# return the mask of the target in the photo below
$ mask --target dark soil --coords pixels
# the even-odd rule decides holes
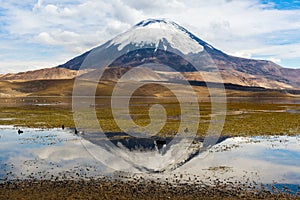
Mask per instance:
[[[0,184],[0,199],[72,199],[136,199],[140,200],[145,199],[223,199],[300,199],[299,197],[284,193],[275,193],[267,191],[261,191],[251,188],[247,188],[240,186],[235,186],[228,184],[218,184],[211,186],[196,183],[192,184],[185,184],[181,183],[176,185],[165,182],[164,183],[143,179],[126,181],[103,178],[104,179],[92,180],[82,180],[78,181],[68,180],[61,181],[39,180],[31,180],[7,182]]]

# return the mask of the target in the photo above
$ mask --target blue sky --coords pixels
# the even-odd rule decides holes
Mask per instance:
[[[173,20],[183,26],[202,39],[219,49],[229,54],[248,58],[267,59],[275,62],[285,67],[300,68],[300,1],[287,1],[245,0],[210,0],[204,1],[192,0],[188,1],[180,0],[168,0],[164,1],[156,0],[101,0],[22,0],[0,1],[0,73],[16,72],[56,66],[100,44],[125,31],[133,25],[144,19],[153,18],[167,18]]]
[[[280,1],[282,0],[272,0],[274,1],[266,0],[261,0],[261,3],[270,5],[270,7],[281,10],[288,10],[299,9],[300,7],[300,1],[298,0],[294,1],[286,0]]]

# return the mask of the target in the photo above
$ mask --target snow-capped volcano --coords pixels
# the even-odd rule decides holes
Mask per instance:
[[[150,62],[161,63],[175,67],[175,70],[180,72],[195,71],[195,69],[180,57],[191,58],[198,66],[202,66],[203,70],[208,70],[207,68],[210,56],[207,52],[212,52],[217,55],[226,55],[200,39],[187,30],[176,23],[165,19],[149,19],[140,22],[125,32],[117,36],[103,44],[81,55],[58,67],[68,68],[68,69],[91,68],[99,68],[99,66],[112,66],[133,67]],[[112,57],[118,58],[120,59],[112,59]],[[84,66],[81,64],[85,61]],[[205,57],[209,59],[203,59]],[[196,59],[201,57],[202,59]]]
[[[209,54],[207,54],[207,50],[219,52],[211,46],[198,38],[187,30],[176,23],[165,19],[149,19],[140,22],[127,31],[115,37],[104,44],[70,61],[69,64],[73,65],[77,65],[75,69],[86,69],[107,67],[111,66],[128,67],[134,67],[149,63],[159,63],[169,67],[173,70],[180,72],[189,72],[196,71],[200,68],[205,71],[214,69],[216,70]],[[63,65],[58,67],[64,67]]]
[[[195,39],[196,37],[185,29],[174,22],[163,19],[157,20],[153,19],[149,19],[141,22],[137,24],[129,30],[122,34],[111,40],[108,46],[117,45],[120,52],[123,49],[128,45],[133,45],[136,47],[146,48],[147,47],[151,48],[155,47],[156,48],[161,47],[166,50],[171,47],[180,51],[184,54],[195,53],[193,54],[203,51],[203,46]]]
[[[256,86],[270,88],[291,88],[300,86],[299,75],[300,77],[300,70],[284,68],[270,61],[249,59],[242,58],[231,56],[215,48],[197,37],[187,30],[176,23],[165,19],[149,19],[140,22],[125,32],[117,36],[103,44],[83,54],[72,59],[66,63],[57,67],[75,70],[82,69],[96,69],[100,66],[115,67],[135,67],[149,63],[161,63],[165,65],[170,66],[176,71],[184,73],[194,72],[196,69],[183,58],[187,58],[193,61],[193,65],[197,64],[198,70],[210,73],[216,70],[220,72],[225,82],[237,84],[245,86]],[[191,75],[191,80],[198,80],[198,78]]]

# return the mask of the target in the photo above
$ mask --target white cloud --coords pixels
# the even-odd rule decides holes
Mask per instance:
[[[237,52],[236,52],[230,55],[232,55],[238,57],[248,58],[252,58],[252,53],[248,51],[239,51]]]
[[[271,4],[263,5],[257,0],[210,0],[204,1],[192,0],[188,1],[178,0],[169,0],[162,2],[158,0],[147,1],[143,0],[138,1],[128,0],[113,0],[109,1],[89,0],[85,1],[81,0],[27,0],[16,2],[0,0],[3,7],[6,11],[3,20],[6,24],[0,24],[1,30],[5,30],[7,34],[0,38],[0,47],[3,39],[15,43],[14,39],[18,38],[19,46],[25,45],[29,43],[40,45],[46,48],[50,47],[64,47],[57,54],[59,58],[64,54],[66,60],[73,58],[68,56],[85,51],[104,42],[118,34],[125,31],[139,21],[149,18],[168,18],[177,22],[188,29],[193,33],[217,48],[233,55],[248,57],[276,58],[277,64],[280,59],[283,64],[285,59],[300,59],[300,37],[297,33],[288,37],[286,44],[274,44],[272,40],[282,40],[280,32],[292,31],[296,33],[300,32],[300,10],[279,10],[273,9]],[[32,54],[39,55],[36,50],[32,50]],[[53,63],[52,59],[45,62]],[[12,67],[14,61],[12,58]]]
[[[54,45],[57,44],[57,43],[53,37],[48,33],[47,32],[44,32],[40,33],[37,37],[37,39],[46,44]]]
[[[37,37],[37,39],[41,41],[43,43],[51,45],[67,45],[77,43],[78,40],[81,40],[81,36],[79,34],[69,31],[64,31],[58,30],[60,31],[55,31],[50,33],[44,32],[40,33]]]
[[[279,58],[272,57],[268,57],[267,60],[269,60],[275,63],[280,64],[281,63],[281,59]]]
[[[45,5],[44,9],[47,14],[54,15],[58,15],[59,14],[58,9],[58,7],[54,5],[50,4],[46,6]]]

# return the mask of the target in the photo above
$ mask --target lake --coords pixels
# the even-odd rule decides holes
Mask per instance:
[[[293,193],[297,192],[300,186],[300,136],[271,136],[249,137],[238,137],[224,138],[211,148],[189,156],[189,159],[184,158],[182,161],[174,163],[173,167],[158,172],[145,171],[146,168],[141,168],[134,166],[125,165],[121,167],[117,157],[123,158],[125,156],[117,153],[134,153],[134,155],[149,155],[150,157],[144,156],[139,156],[137,161],[142,165],[148,168],[156,167],[165,162],[172,163],[172,158],[166,151],[163,156],[160,149],[150,148],[141,152],[141,147],[137,148],[132,148],[132,144],[139,144],[136,141],[131,143],[131,148],[127,149],[125,140],[119,139],[119,143],[113,143],[122,151],[116,151],[114,155],[116,160],[105,161],[97,159],[97,156],[91,154],[90,148],[95,148],[99,152],[101,156],[106,157],[107,147],[96,145],[87,141],[80,136],[74,134],[74,130],[68,129],[42,129],[22,128],[23,134],[18,134],[18,128],[10,126],[0,126],[0,177],[1,181],[5,181],[21,179],[47,179],[51,180],[72,179],[86,179],[107,176],[118,178],[123,171],[127,171],[128,167],[135,169],[133,176],[142,176],[151,179],[167,180],[170,182],[176,182],[179,176],[181,182],[195,182],[200,180],[205,183],[209,183],[216,180],[221,180],[226,182],[239,183],[260,187],[262,183],[266,188],[274,186],[280,190],[289,190]],[[151,156],[160,156],[161,160],[156,160],[156,165],[151,162]],[[117,164],[120,171],[115,170]],[[191,148],[199,148],[199,146],[195,146]]]

